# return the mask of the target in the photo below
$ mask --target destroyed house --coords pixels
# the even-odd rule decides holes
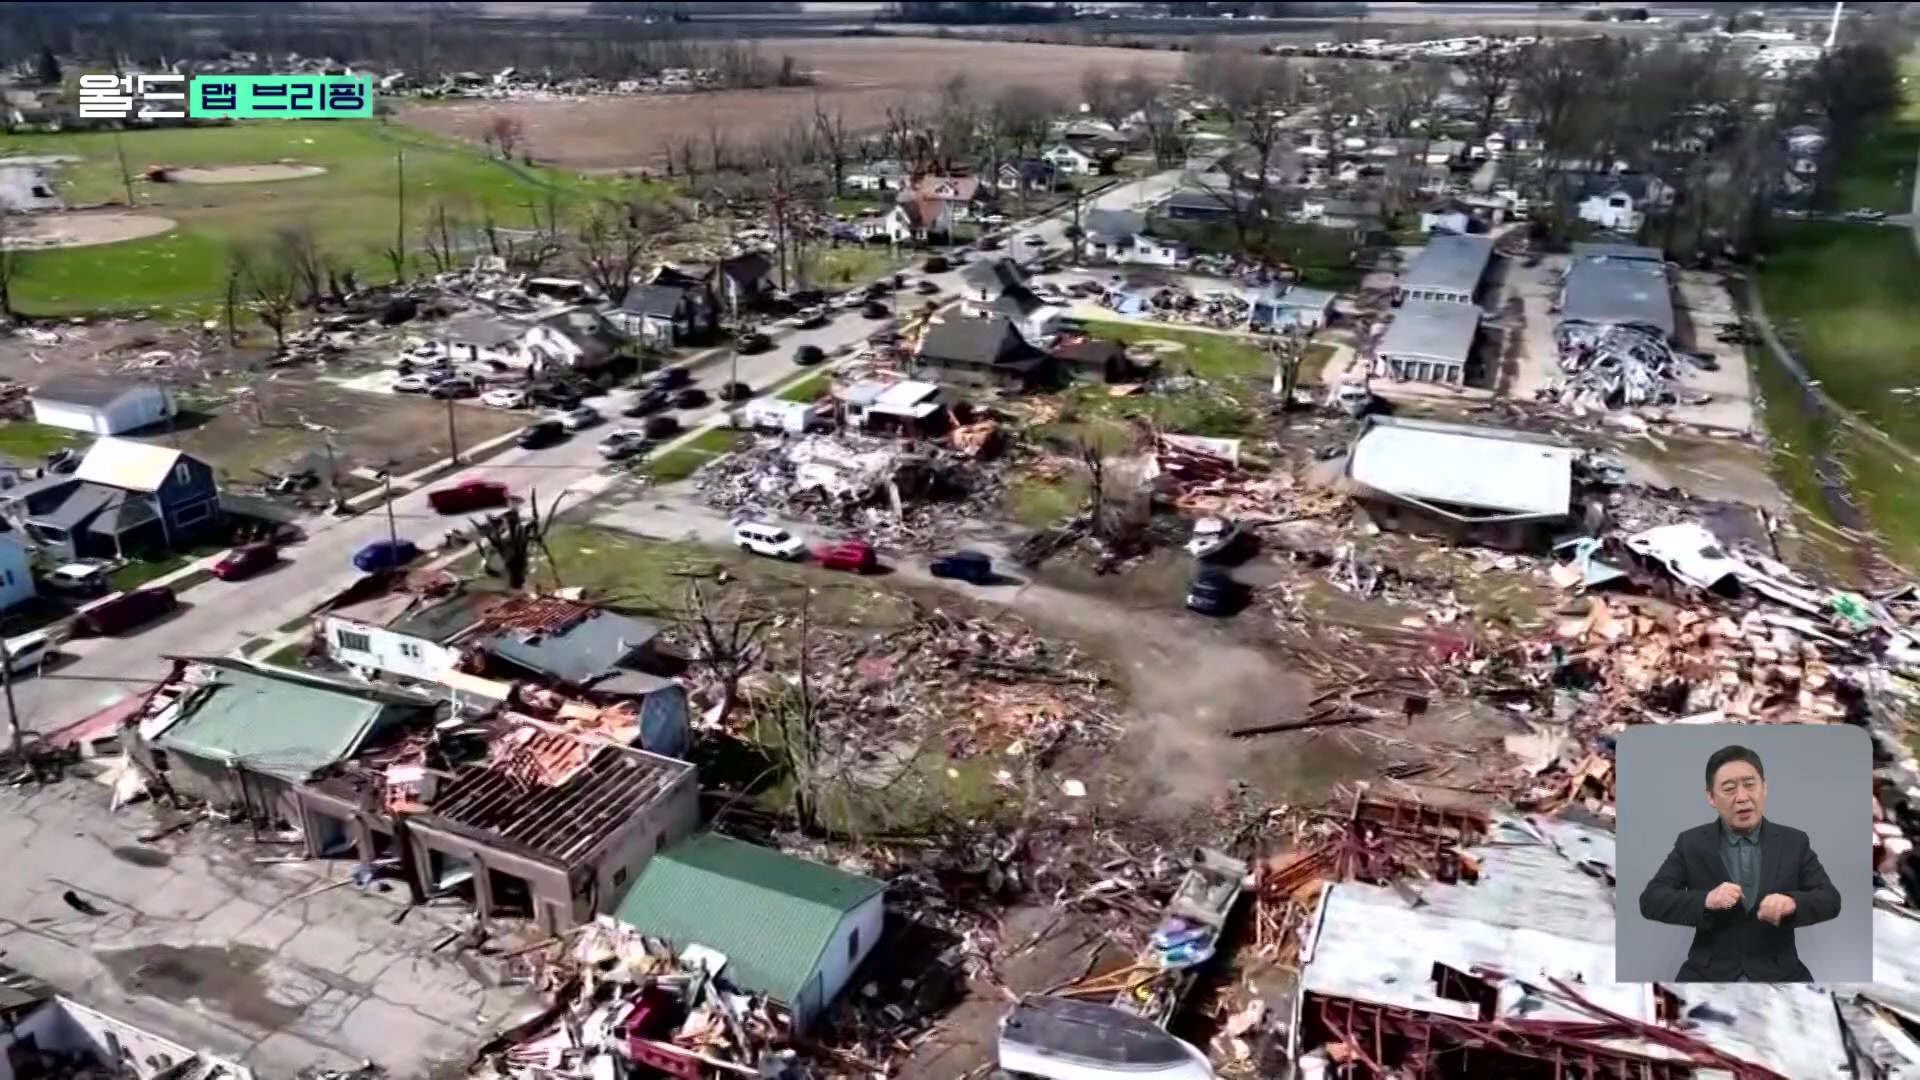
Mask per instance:
[[[135,751],[175,790],[221,808],[238,807],[249,820],[306,827],[295,789],[320,771],[347,760],[380,732],[434,719],[439,704],[429,697],[226,658],[175,657],[173,674],[128,722],[136,729]]]
[[[639,737],[644,747],[675,755],[687,747],[687,719],[685,688],[648,670],[661,661],[654,648],[661,628],[655,623],[558,597],[465,592],[429,602],[405,593],[389,594],[330,612],[321,623],[329,657],[364,676],[391,676],[430,688],[434,696],[447,696],[462,710],[485,712],[512,699],[513,680],[524,680],[605,702],[632,701],[639,712]]]
[[[919,346],[916,363],[917,370],[942,382],[977,388],[1016,391],[1034,389],[1051,383],[1054,369],[1050,356],[1027,342],[1013,321],[1000,314],[986,317],[947,317],[930,323]]]
[[[1394,311],[1386,329],[1374,347],[1374,374],[1399,380],[1425,382],[1457,387],[1466,386],[1480,327],[1481,309],[1473,304],[1419,299],[1407,301]]]
[[[842,421],[850,428],[867,431],[891,431],[920,434],[933,432],[944,425],[948,417],[947,406],[941,398],[941,388],[936,384],[913,380],[894,381],[864,380],[833,390],[833,396],[840,408]]]
[[[1494,240],[1487,235],[1434,235],[1401,274],[1396,290],[1396,299],[1400,301],[1421,300],[1461,304],[1474,304],[1486,276],[1494,253]]]
[[[1549,437],[1525,432],[1409,418],[1373,416],[1351,446],[1345,471],[1355,499],[1362,503],[1370,517],[1382,528],[1443,536],[1450,539],[1515,550],[1543,550],[1575,517],[1573,465],[1579,451]]]
[[[1305,1076],[1329,1075],[1334,1062],[1352,1061],[1358,1077],[1629,1077],[1666,1080],[1706,1076],[1839,1077],[1883,1074],[1857,1071],[1830,992],[1809,984],[1627,984],[1614,981],[1613,834],[1568,820],[1540,817],[1496,819],[1485,824],[1485,843],[1464,850],[1480,827],[1433,808],[1378,803],[1341,858],[1349,865],[1321,888],[1300,949],[1301,980],[1291,1019],[1292,1056]],[[1435,861],[1441,872],[1416,884],[1398,883],[1367,870],[1401,858]]]
[[[613,917],[644,934],[683,949],[698,944],[727,957],[720,976],[739,989],[762,994],[788,1010],[796,1028],[805,1028],[824,1014],[880,940],[884,929],[884,884],[878,880],[707,831],[656,856],[618,903]]]
[[[556,934],[604,913],[654,854],[692,833],[699,823],[698,780],[691,764],[620,744],[609,738],[505,711],[493,717],[397,733],[300,788],[312,853],[364,862],[395,858],[416,899],[455,894],[470,900],[480,918],[522,918]]]
[[[1664,339],[1671,339],[1676,327],[1669,281],[1664,262],[1628,255],[1609,254],[1575,258],[1567,272],[1559,296],[1558,327],[1577,324],[1598,328],[1621,326],[1642,327],[1656,332]]]

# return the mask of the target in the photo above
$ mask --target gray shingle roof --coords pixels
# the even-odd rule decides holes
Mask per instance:
[[[982,318],[951,317],[932,323],[921,344],[919,354],[928,359],[966,362],[981,365],[1013,365],[1042,355],[1028,345],[1007,317],[996,315]]]
[[[573,685],[585,685],[616,669],[621,662],[653,640],[661,630],[657,624],[602,609],[559,632],[532,633],[514,629],[488,639],[488,648],[498,657]]]
[[[128,393],[149,384],[95,376],[68,376],[48,380],[36,388],[32,395],[35,399],[96,408],[106,406]]]
[[[1596,325],[1645,325],[1671,336],[1676,328],[1665,265],[1626,258],[1577,259],[1568,271],[1562,291],[1560,321],[1589,323]]]
[[[1376,350],[1379,355],[1431,359],[1456,364],[1463,364],[1469,359],[1482,312],[1476,305],[1441,301],[1409,300],[1398,309]]]
[[[1494,242],[1491,237],[1480,235],[1439,235],[1432,238],[1402,274],[1400,287],[1407,290],[1430,289],[1469,293],[1477,290],[1493,254]]]

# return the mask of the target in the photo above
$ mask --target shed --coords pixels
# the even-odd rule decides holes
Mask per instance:
[[[1572,467],[1578,451],[1556,439],[1521,431],[1407,418],[1374,416],[1350,448],[1345,472],[1356,496],[1383,527],[1440,534],[1506,548],[1538,548],[1574,516]]]
[[[1396,296],[1402,301],[1421,300],[1468,304],[1473,303],[1484,279],[1494,253],[1494,239],[1484,235],[1434,235],[1402,273]]]
[[[764,994],[791,1012],[796,1027],[804,1028],[824,1013],[877,943],[884,929],[884,884],[879,881],[707,831],[657,854],[616,906],[614,917],[643,933],[682,948],[699,943],[728,957],[720,977],[741,989]]]
[[[1375,373],[1403,380],[1431,382],[1454,386],[1464,386],[1479,326],[1481,311],[1476,305],[1432,300],[1409,300],[1397,310],[1375,349]]]
[[[44,425],[108,436],[152,426],[177,414],[177,406],[171,391],[161,385],[100,377],[72,376],[50,380],[36,388],[31,395],[35,421]]]
[[[946,412],[946,405],[940,400],[941,388],[938,384],[915,380],[903,380],[889,383],[881,380],[864,380],[833,391],[840,406],[843,420],[850,427],[860,429],[883,427],[917,430],[937,425]]]

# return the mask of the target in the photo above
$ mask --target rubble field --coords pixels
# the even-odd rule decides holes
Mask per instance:
[[[789,55],[817,77],[817,85],[807,87],[709,91],[696,94],[592,98],[582,101],[498,100],[450,105],[408,101],[396,113],[402,123],[477,142],[488,117],[505,114],[522,120],[528,152],[539,161],[580,169],[662,169],[668,149],[688,139],[703,141],[710,129],[724,130],[735,143],[750,143],[812,116],[817,104],[843,113],[850,130],[879,127],[886,108],[906,96],[930,92],[957,73],[980,85],[1027,85],[1062,96],[1078,92],[1082,72],[1096,66],[1124,72],[1143,65],[1150,75],[1175,76],[1181,64],[1178,53],[959,39],[762,39],[756,44],[767,57]]]

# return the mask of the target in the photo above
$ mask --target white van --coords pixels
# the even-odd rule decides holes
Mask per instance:
[[[735,526],[733,536],[735,544],[743,550],[769,557],[789,560],[799,558],[806,550],[804,542],[797,536],[778,526],[755,522],[743,522]]]
[[[6,640],[5,645],[7,666],[10,674],[17,675],[36,671],[57,655],[57,647],[51,635],[44,631],[37,631]]]

